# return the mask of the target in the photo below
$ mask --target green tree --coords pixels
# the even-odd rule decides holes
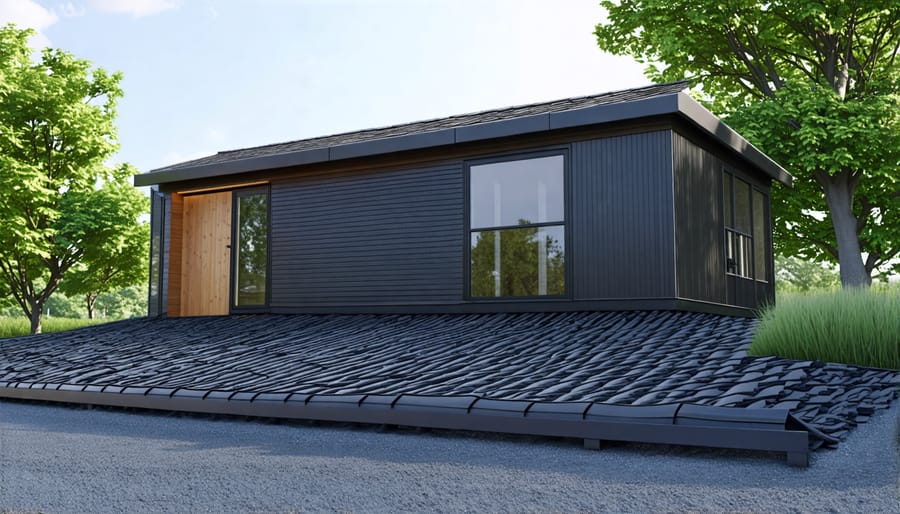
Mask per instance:
[[[265,303],[266,294],[265,287],[266,282],[268,227],[267,194],[261,194],[240,195],[238,205],[239,212],[238,247],[238,259],[235,274],[235,278],[238,285],[237,300],[238,305],[261,305]]]
[[[139,286],[131,286],[117,291],[104,293],[98,296],[96,300],[95,307],[97,311],[101,312],[104,317],[116,319],[121,319],[140,316],[145,316],[147,312],[147,285],[141,285]]]
[[[45,304],[45,315],[50,317],[65,318],[84,318],[84,311],[79,306],[77,301],[63,294],[56,293],[49,298]]]
[[[597,25],[595,33],[601,50],[630,55],[648,64],[648,76],[659,81],[687,79],[701,87],[701,100],[796,176],[796,192],[775,188],[772,199],[778,252],[838,262],[843,286],[869,286],[873,270],[890,265],[900,252],[900,193],[897,185],[900,178],[900,120],[898,116],[900,81],[897,56],[900,45],[900,5],[894,0],[869,0],[849,2],[838,0],[738,0],[727,2],[707,0],[627,0],[602,2],[608,13],[607,20]]]
[[[545,294],[560,295],[565,294],[565,265],[563,243],[551,235],[541,232],[537,227],[498,230],[489,230],[478,232],[471,251],[471,295],[477,297],[495,297],[499,286],[499,296],[507,297],[522,296],[537,296],[541,294],[539,288],[542,253],[546,258],[544,263],[546,287]],[[497,266],[496,259],[498,248],[500,256],[499,266]],[[520,224],[526,223],[523,219]]]
[[[775,270],[778,290],[786,292],[806,292],[816,290],[826,290],[835,288],[840,285],[840,278],[838,272],[832,267],[825,263],[812,261],[792,256],[775,256]]]
[[[96,185],[106,182],[121,184],[130,170],[126,165],[111,169],[104,164],[117,148],[114,122],[116,102],[122,95],[119,73],[111,74],[61,50],[45,49],[36,63],[32,61],[32,51],[26,42],[32,32],[8,25],[0,29],[0,276],[24,314],[30,318],[32,334],[40,332],[43,306],[62,281],[66,272],[82,260],[87,250],[107,240],[123,228],[115,223],[120,218],[105,216],[113,210],[104,206],[102,215],[97,209],[106,193]]]
[[[139,218],[149,211],[149,199],[126,182],[136,170],[127,166],[125,172],[117,177],[124,182],[107,181],[95,193],[84,198],[92,204],[84,206],[84,210],[90,209],[94,216],[103,217],[109,226],[117,229],[103,231],[102,237],[94,237],[92,244],[84,249],[81,260],[68,271],[62,281],[59,290],[69,296],[84,296],[88,319],[94,319],[95,302],[100,294],[122,289],[147,282],[149,251],[149,224],[140,222]]]

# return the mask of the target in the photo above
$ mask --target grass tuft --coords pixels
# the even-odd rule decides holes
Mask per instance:
[[[895,288],[890,290],[851,290],[785,295],[774,308],[767,308],[761,314],[761,321],[748,351],[750,355],[760,356],[775,355],[793,359],[844,363],[880,368],[900,370],[900,290]]]
[[[102,320],[96,319],[95,320],[74,318],[64,318],[55,317],[51,318],[44,318],[42,322],[42,328],[44,333],[48,333],[65,331],[110,321],[106,319]],[[0,338],[6,338],[27,335],[30,333],[30,321],[24,317],[0,317]]]

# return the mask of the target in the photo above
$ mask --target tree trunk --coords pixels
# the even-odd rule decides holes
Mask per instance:
[[[87,302],[88,319],[94,320],[94,308],[97,295],[92,294],[88,294],[86,298]]]
[[[851,173],[845,171],[833,176],[828,176],[823,173],[816,176],[823,189],[831,218],[838,248],[838,258],[842,288],[859,287],[869,287],[871,283],[871,276],[867,271],[862,257],[857,229],[857,219],[853,212],[853,199],[856,182]]]
[[[38,334],[42,333],[42,328],[43,302],[32,302],[31,307],[30,319],[31,325],[31,334]]]

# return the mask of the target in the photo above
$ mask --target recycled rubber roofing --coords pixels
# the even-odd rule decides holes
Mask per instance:
[[[20,384],[82,384],[96,386],[188,388],[192,390],[324,394],[372,394],[473,395],[501,399],[544,401],[591,401],[624,405],[647,405],[681,403],[716,406],[790,409],[795,416],[839,440],[876,410],[887,407],[897,396],[900,373],[846,365],[745,355],[756,323],[755,319],[695,313],[638,311],[617,312],[438,315],[258,315],[195,318],[133,319],[68,332],[0,340],[0,388]]]
[[[559,112],[590,107],[645,99],[667,94],[677,93],[688,88],[688,82],[681,81],[586,96],[569,98],[547,102],[501,108],[465,114],[337,134],[221,152],[208,156],[155,169],[153,172],[169,171],[211,164],[219,164],[238,160],[328,147],[460,127],[505,120],[540,114]]]

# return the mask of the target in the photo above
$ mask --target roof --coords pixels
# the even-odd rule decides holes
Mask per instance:
[[[272,169],[450,145],[497,138],[670,114],[680,115],[742,156],[771,178],[790,186],[792,178],[785,170],[757,149],[686,94],[687,82],[673,82],[587,96],[503,108],[377,128],[228,151],[160,168],[135,176],[135,185],[144,186]]]
[[[668,311],[621,312],[375,315],[265,315],[135,319],[67,332],[0,340],[0,398],[11,388],[56,391],[98,391],[128,394],[233,398],[272,393],[330,398],[369,395],[433,395],[456,398],[473,396],[507,401],[590,402],[628,406],[659,406],[676,404],[753,409],[788,409],[831,437],[840,438],[875,409],[888,407],[894,397],[900,373],[845,365],[745,355],[757,322],[751,318]]]

